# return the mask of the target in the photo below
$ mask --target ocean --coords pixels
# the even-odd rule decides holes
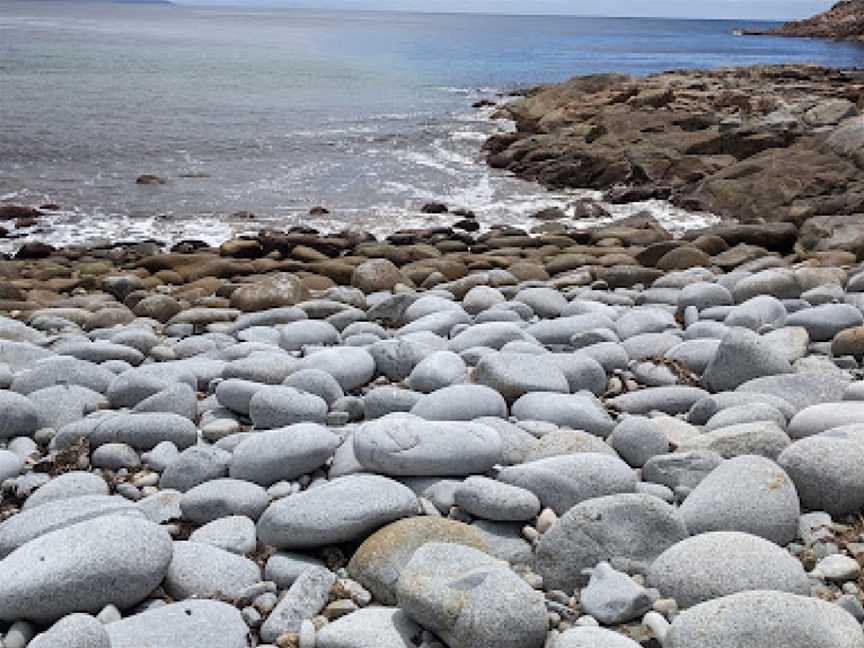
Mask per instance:
[[[313,11],[0,0],[0,203],[57,204],[62,208],[13,240],[0,241],[0,251],[8,251],[29,238],[62,244],[154,238],[167,243],[189,237],[214,243],[266,227],[310,226],[328,230],[355,227],[382,234],[400,228],[450,222],[447,217],[421,215],[418,208],[429,200],[476,211],[481,223],[527,224],[527,216],[543,207],[568,205],[580,192],[551,192],[485,167],[480,149],[487,135],[513,126],[490,118],[491,110],[471,108],[478,99],[498,97],[519,88],[594,72],[617,71],[640,75],[676,68],[803,62],[849,67],[864,65],[864,46],[849,43],[733,36],[735,27],[771,27],[768,23],[684,20]],[[687,214],[660,203],[647,206],[673,229],[711,221],[708,215]],[[166,184],[145,187],[134,182],[140,174],[157,174]],[[625,215],[646,205],[616,206],[616,215]],[[330,213],[312,218],[308,210],[323,205]],[[253,212],[252,220],[236,212]]]

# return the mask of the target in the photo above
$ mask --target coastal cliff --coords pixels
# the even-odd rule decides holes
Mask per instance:
[[[831,9],[805,20],[791,21],[774,30],[767,33],[773,35],[795,37],[813,37],[864,41],[864,0],[844,0],[833,5]]]
[[[622,203],[661,197],[692,211],[707,211],[745,223],[793,221],[797,226],[812,218],[839,218],[864,213],[864,119],[859,115],[864,89],[864,72],[848,72],[814,66],[786,65],[699,71],[672,71],[643,78],[615,75],[579,77],[557,85],[539,88],[500,109],[497,116],[514,120],[516,132],[493,136],[485,145],[488,164],[552,188],[588,188],[605,191],[607,201]]]

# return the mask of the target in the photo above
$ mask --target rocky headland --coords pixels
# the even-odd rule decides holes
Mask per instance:
[[[534,89],[527,96],[500,109],[499,115],[515,120],[517,131],[492,137],[486,144],[489,164],[553,188],[565,187],[602,189],[611,202],[626,202],[663,197],[686,209],[709,212],[742,223],[790,223],[800,227],[800,243],[805,250],[840,249],[857,252],[864,220],[864,117],[859,116],[864,88],[864,72],[791,65],[698,71],[674,71],[640,78],[618,75],[581,76],[561,84]]]
[[[743,35],[765,35],[789,37],[822,38],[842,40],[864,41],[864,0],[843,0],[833,5],[829,10],[807,19],[787,22],[778,28],[766,31],[743,30]]]

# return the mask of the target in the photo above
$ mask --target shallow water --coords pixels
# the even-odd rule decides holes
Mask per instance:
[[[490,121],[488,111],[471,109],[471,103],[514,87],[561,80],[576,74],[613,70],[642,74],[673,68],[804,61],[843,66],[864,64],[864,46],[820,41],[732,36],[732,22],[228,9],[45,2],[0,2],[0,202],[60,204],[64,209],[27,235],[59,244],[97,239],[199,238],[218,243],[234,233],[297,224],[330,227],[356,226],[382,233],[401,227],[450,221],[418,214],[420,204],[433,200],[475,210],[483,222],[525,223],[527,215],[546,206],[570,204],[573,194],[551,192],[485,168],[479,146],[490,133],[509,125]],[[700,217],[657,203],[648,206],[674,229],[704,223]],[[133,180],[145,172],[165,177],[164,186],[137,186]],[[308,209],[319,204],[332,210],[326,218],[309,218]],[[230,217],[240,209],[256,213],[254,221]],[[632,213],[643,205],[616,208],[616,214]],[[21,241],[1,244],[6,251]]]

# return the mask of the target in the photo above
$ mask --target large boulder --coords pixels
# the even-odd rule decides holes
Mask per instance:
[[[380,529],[367,538],[354,554],[348,565],[348,573],[371,592],[379,603],[390,605],[396,604],[396,586],[399,576],[417,549],[429,542],[444,542],[464,545],[489,553],[489,549],[480,531],[470,525],[440,517],[423,516],[404,519],[392,523]]]
[[[305,549],[358,540],[384,525],[399,519],[417,514],[419,510],[418,498],[406,485],[378,475],[359,474],[342,477],[271,504],[262,515],[257,525],[259,542],[283,549]]]
[[[648,583],[659,590],[663,596],[673,598],[682,609],[713,599],[743,591],[765,589],[808,595],[810,589],[808,578],[800,562],[776,544],[750,534],[734,532],[711,532],[699,534],[676,543],[653,561],[648,572]]]
[[[814,598],[776,591],[746,591],[715,599],[690,608],[677,616],[663,643],[670,648],[765,648],[769,646],[788,648],[864,648],[864,633],[854,617],[838,605]]]
[[[536,570],[544,579],[546,588],[570,591],[588,582],[583,570],[592,568],[602,561],[624,558],[647,566],[668,548],[689,536],[682,517],[675,509],[661,500],[650,495],[633,493],[596,498],[578,504],[565,513],[552,528],[542,535],[536,547]]]
[[[499,432],[483,424],[451,421],[441,422],[426,421],[414,415],[394,414],[365,424],[353,434],[353,451],[359,463],[368,470],[383,474],[398,476],[432,476],[465,475],[485,472],[502,459],[502,444]]]
[[[546,640],[547,626],[544,599],[541,593],[533,589],[504,563],[470,547],[455,544],[431,542],[418,549],[400,575],[397,585],[397,598],[400,608],[419,624],[435,633],[451,648],[541,648]]]
[[[635,489],[637,480],[634,471],[618,457],[595,453],[580,453],[542,459],[504,468],[498,475],[498,480],[534,493],[540,500],[543,506],[551,508],[558,514],[563,514],[576,504],[593,498],[620,493],[632,493]]]
[[[681,506],[680,513],[691,533],[696,534],[712,531],[739,531],[756,535],[782,546],[796,539],[800,508],[797,490],[789,477],[775,462],[760,456],[744,455],[724,461],[696,486]]]
[[[233,606],[223,602],[211,600],[188,600],[171,604],[153,607],[143,612],[128,616],[105,626],[111,641],[111,648],[164,648],[168,646],[175,648],[247,648],[248,628],[239,611]]]
[[[0,562],[0,619],[10,622],[25,619],[42,624],[49,624],[72,612],[99,612],[104,606],[112,604],[122,609],[128,608],[140,602],[156,588],[166,573],[173,554],[172,540],[166,530],[148,521],[131,517],[108,516],[82,522],[41,536],[15,550]]]

